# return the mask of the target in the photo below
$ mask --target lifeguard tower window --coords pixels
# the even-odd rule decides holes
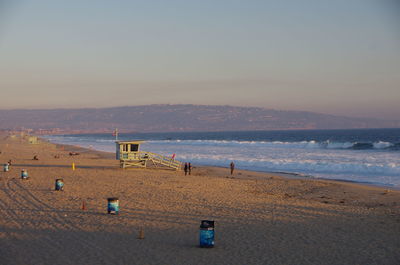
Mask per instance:
[[[123,146],[123,150],[124,152],[128,152],[128,149],[129,145],[128,144],[124,144]]]
[[[139,145],[135,144],[131,144],[131,152],[137,152],[139,147]]]

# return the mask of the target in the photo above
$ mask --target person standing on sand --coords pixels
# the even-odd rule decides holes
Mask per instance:
[[[188,163],[186,162],[184,166],[185,177],[187,175],[188,171]]]
[[[233,175],[234,170],[235,166],[234,162],[232,161],[230,164],[231,175]]]
[[[188,164],[188,172],[190,176],[191,174],[192,166],[190,162]]]

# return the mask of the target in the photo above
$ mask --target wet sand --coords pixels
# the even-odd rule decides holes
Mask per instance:
[[[377,187],[323,180],[286,178],[272,174],[238,170],[231,176],[228,168],[194,167],[191,176],[184,176],[184,172],[161,169],[121,169],[113,154],[92,151],[76,147],[56,145],[45,142],[36,145],[28,144],[27,140],[0,135],[0,161],[3,165],[11,158],[12,164],[10,172],[0,172],[0,250],[1,264],[337,264],[400,264],[400,191]],[[215,220],[215,247],[211,249],[199,248],[199,226],[202,219]],[[120,215],[108,215],[106,206],[108,197],[118,197],[120,201]],[[64,178],[65,191],[53,191],[56,178]],[[27,169],[30,179],[22,180],[19,175],[22,169]],[[137,239],[142,228],[144,233],[144,239]],[[78,156],[69,156],[70,151],[80,152]],[[76,164],[76,170],[72,171],[72,163]],[[35,154],[40,160],[31,160]]]

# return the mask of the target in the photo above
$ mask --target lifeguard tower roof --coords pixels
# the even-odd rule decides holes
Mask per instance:
[[[121,144],[127,144],[132,143],[136,144],[137,143],[139,144],[145,142],[145,140],[132,140],[130,141],[116,141],[116,143]]]

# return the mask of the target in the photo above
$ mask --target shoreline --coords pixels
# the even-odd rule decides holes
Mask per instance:
[[[357,185],[389,189],[400,191],[400,186],[390,185],[386,185],[378,183],[357,181],[353,180],[339,179],[334,179],[319,177],[308,174],[299,173],[291,172],[286,172],[264,171],[241,169],[237,168],[236,170],[239,170],[251,172],[256,172],[279,176],[286,178],[294,179],[313,180],[328,181],[332,181],[342,183],[349,183]],[[116,153],[82,147],[78,145],[74,145],[54,143],[49,140],[45,138],[40,137],[41,140],[53,144],[70,148],[71,151],[78,151],[78,150],[86,152],[92,152],[100,154],[104,154],[102,156],[106,158],[114,158]],[[203,167],[207,168],[212,167],[219,168],[228,169],[228,167],[209,165],[194,165],[197,167]]]
[[[391,186],[387,185],[380,185],[376,183],[362,182],[350,180],[338,179],[332,179],[316,177],[311,175],[304,175],[300,173],[282,172],[259,171],[255,170],[251,170],[236,168],[235,171],[236,173],[234,178],[239,179],[244,179],[259,180],[271,177],[278,177],[289,180],[307,180],[311,181],[333,183],[344,184],[348,184],[356,187],[365,188],[372,188],[381,189],[385,191],[400,191],[400,187]],[[102,158],[111,159],[117,161],[119,161],[115,159],[115,153],[93,149],[88,148],[77,145],[59,144],[53,143],[50,141],[44,140],[48,143],[62,147],[67,151],[79,151],[83,153],[92,154],[96,155]],[[193,165],[193,168],[204,169],[219,169],[224,170],[227,172],[229,171],[229,167],[218,166],[208,165]],[[250,175],[254,178],[242,178],[241,176],[245,174]],[[133,168],[127,170],[140,170],[140,168]],[[255,177],[254,174],[258,174],[263,175],[260,177]],[[158,170],[153,168],[148,168],[148,170]]]

